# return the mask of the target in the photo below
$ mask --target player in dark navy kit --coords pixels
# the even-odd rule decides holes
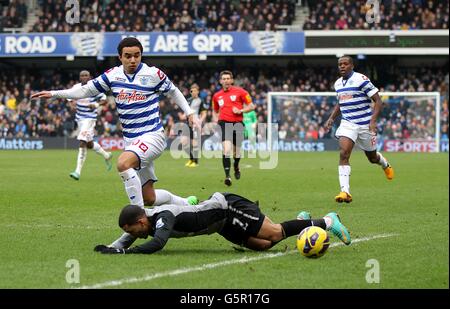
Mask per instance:
[[[255,107],[248,92],[242,88],[233,85],[234,81],[232,72],[223,70],[220,74],[220,82],[222,89],[214,94],[212,99],[214,115],[214,118],[217,119],[221,129],[222,138],[223,160],[222,160],[225,173],[225,179],[224,183],[230,187],[232,183],[230,175],[231,160],[230,158],[232,153],[234,160],[234,174],[236,179],[240,179],[241,174],[239,169],[240,153],[241,144],[244,138],[244,133],[243,114],[254,110]]]
[[[209,104],[206,104],[204,99],[199,96],[200,92],[200,89],[198,85],[194,83],[190,88],[191,97],[188,98],[187,101],[189,105],[194,112],[195,115],[197,115],[200,124],[204,123],[207,115],[207,111],[209,108]],[[189,140],[184,142],[187,146],[190,157],[189,161],[184,165],[187,167],[197,167],[199,163],[199,150],[201,142],[198,135],[202,134],[201,133],[201,128],[197,128],[193,129],[190,125],[189,128],[189,136],[187,137]]]
[[[125,242],[114,242],[114,247],[103,245],[97,245],[93,250],[107,254],[120,254],[143,253],[150,254],[161,250],[166,244],[169,238],[189,237],[199,235],[218,233],[232,243],[259,251],[269,249],[285,238],[299,234],[305,228],[311,226],[318,226],[324,229],[329,230],[347,245],[351,243],[350,234],[339,218],[336,213],[330,213],[320,219],[312,219],[309,213],[301,212],[297,218],[277,224],[273,223],[269,218],[262,213],[257,202],[253,202],[244,197],[234,194],[216,192],[207,200],[197,205],[184,206],[170,205],[165,205],[152,208],[143,208],[133,205],[124,206],[119,217],[119,226],[126,232],[133,236]],[[131,244],[138,238],[146,238],[152,236],[151,240],[143,244],[130,248]]]

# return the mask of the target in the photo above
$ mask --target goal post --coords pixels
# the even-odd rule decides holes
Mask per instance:
[[[385,103],[378,119],[381,140],[384,140],[385,144],[379,146],[391,151],[426,152],[440,152],[440,137],[441,125],[440,121],[441,97],[440,92],[380,92],[383,103]],[[324,124],[337,102],[336,92],[269,92],[267,98],[267,125],[268,146],[272,149],[272,142],[274,135],[279,133],[272,131],[272,123],[278,124],[278,131],[283,130],[283,126],[288,128],[291,132],[298,130],[297,138],[301,139],[305,129],[305,125],[321,131]],[[307,124],[303,123],[308,119]]]

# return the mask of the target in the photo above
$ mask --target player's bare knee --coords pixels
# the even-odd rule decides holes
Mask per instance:
[[[131,168],[134,168],[133,163],[128,160],[121,159],[120,156],[117,162],[117,168],[118,172],[122,172],[127,170]]]

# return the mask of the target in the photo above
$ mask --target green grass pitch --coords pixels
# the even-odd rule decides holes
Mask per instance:
[[[333,245],[321,259],[307,259],[295,251],[295,236],[285,240],[267,252],[237,251],[219,235],[202,236],[180,239],[171,239],[163,250],[153,255],[106,256],[93,252],[95,244],[108,244],[122,233],[116,223],[119,211],[128,201],[120,178],[114,170],[107,172],[101,158],[90,150],[79,182],[68,178],[76,163],[76,151],[0,151],[0,244],[0,288],[63,288],[86,287],[121,288],[405,288],[449,288],[449,189],[448,154],[386,153],[395,169],[396,178],[389,183],[380,168],[369,164],[361,152],[354,152],[351,159],[352,168],[351,185],[354,203],[341,205],[332,200],[339,190],[337,174],[338,153],[280,153],[277,168],[272,170],[258,169],[258,159],[242,159],[242,178],[230,188],[223,186],[223,173],[220,159],[201,160],[198,168],[184,168],[185,159],[174,160],[168,152],[156,161],[157,188],[163,188],[182,196],[194,194],[205,200],[214,191],[231,191],[259,201],[263,212],[276,222],[294,218],[300,210],[309,210],[315,218],[336,210],[356,241],[349,247],[337,245],[340,240],[332,238]],[[65,275],[72,269],[65,264],[72,259],[78,260],[80,268],[80,283],[68,284]],[[368,283],[365,276],[374,266],[365,264],[372,259],[378,261],[380,278],[379,283]]]

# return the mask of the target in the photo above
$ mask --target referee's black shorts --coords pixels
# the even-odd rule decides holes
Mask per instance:
[[[240,147],[244,138],[245,127],[243,123],[241,122],[227,122],[219,119],[218,123],[220,127],[221,131],[221,134],[222,142],[228,140],[226,141],[231,141],[234,145]]]
[[[256,237],[260,230],[264,220],[265,216],[261,211],[258,204],[238,195],[233,194],[223,193],[228,203],[229,207],[227,219],[225,225],[219,233],[221,235],[226,239],[231,242],[238,245],[245,245],[249,237]]]

